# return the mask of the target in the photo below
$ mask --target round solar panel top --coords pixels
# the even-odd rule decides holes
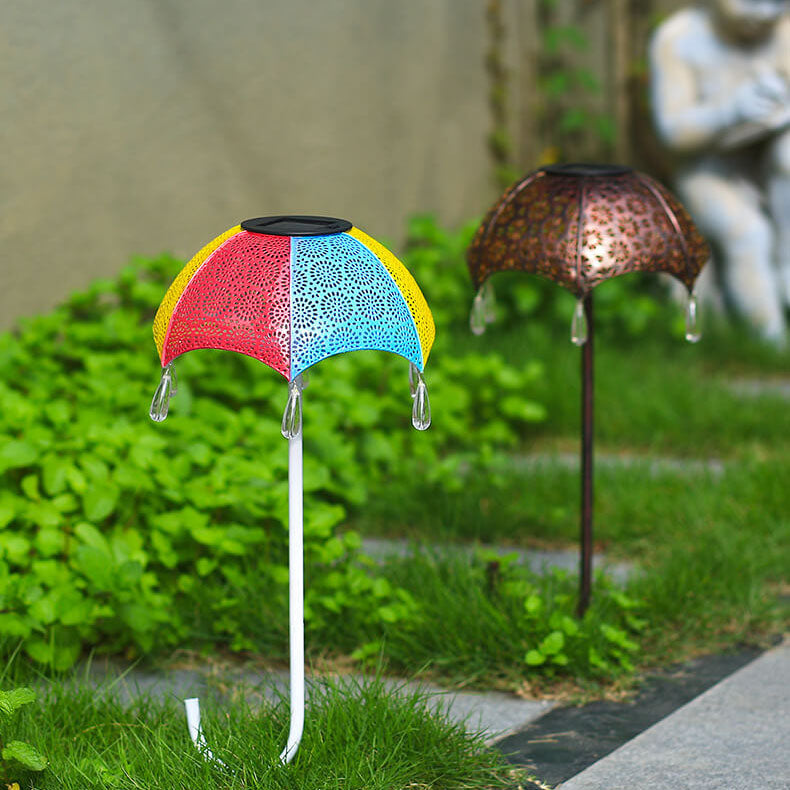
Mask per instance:
[[[320,236],[335,234],[349,231],[352,227],[352,223],[346,220],[337,218],[305,215],[280,215],[248,219],[240,223],[242,229],[250,232],[269,235],[296,237]]]
[[[627,174],[633,172],[632,168],[620,165],[581,163],[570,163],[568,164],[550,165],[542,168],[547,174],[554,175],[578,177],[609,177]]]

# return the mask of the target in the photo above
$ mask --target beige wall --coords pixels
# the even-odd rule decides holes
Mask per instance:
[[[286,212],[329,214],[348,218],[377,237],[399,241],[405,217],[416,211],[436,210],[445,222],[455,223],[482,212],[495,196],[485,145],[489,122],[486,101],[484,3],[478,0],[103,0],[5,4],[0,35],[0,151],[1,324],[8,327],[16,317],[45,309],[95,276],[114,274],[133,253],[155,254],[166,249],[186,258],[211,238],[245,217]]]

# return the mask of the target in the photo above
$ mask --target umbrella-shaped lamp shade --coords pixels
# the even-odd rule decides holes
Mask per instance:
[[[626,167],[588,164],[571,164],[545,167],[528,175],[512,186],[489,212],[479,229],[468,252],[469,269],[475,288],[479,288],[492,273],[508,270],[520,270],[549,278],[583,298],[593,287],[608,278],[636,271],[665,272],[680,280],[691,292],[696,277],[710,255],[707,245],[681,204],[661,185],[646,175]]]
[[[422,372],[434,339],[435,330],[431,313],[415,280],[399,260],[382,245],[345,220],[324,217],[278,216],[249,219],[223,233],[200,250],[177,276],[164,297],[154,321],[154,337],[163,368],[186,351],[206,348],[231,350],[257,358],[291,381],[316,362],[332,355],[353,350],[372,349],[394,352],[406,358]]]

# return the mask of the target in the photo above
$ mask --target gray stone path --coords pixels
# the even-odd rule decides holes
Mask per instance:
[[[751,397],[776,396],[790,400],[790,379],[783,378],[767,379],[750,379],[742,378],[729,381],[727,384],[730,390],[735,394],[740,396]]]
[[[790,790],[790,640],[767,652],[560,786],[564,790],[768,790]],[[262,697],[272,700],[288,692],[288,672],[281,670],[269,671],[245,667],[198,666],[190,669],[152,670],[133,669],[119,678],[121,665],[98,661],[74,676],[129,700],[144,692],[173,702],[175,716],[183,715],[180,705],[185,697],[200,696],[204,710],[223,705],[220,694],[234,688],[244,688],[252,705]],[[446,691],[434,685],[385,678],[384,683],[396,692],[410,693],[418,689],[426,693],[429,707],[441,710],[473,732],[481,732],[489,744],[523,728],[556,706],[551,700],[527,700],[502,692]],[[366,678],[356,675],[338,679],[349,683],[349,693]],[[322,682],[321,677],[308,677],[308,692]]]
[[[561,785],[561,790],[764,790],[790,790],[790,642],[769,651]],[[200,696],[204,711],[223,704],[217,693],[230,688],[244,688],[253,704],[262,697],[272,700],[288,691],[288,673],[283,670],[267,671],[238,667],[203,667],[157,671],[135,669],[120,677],[121,665],[99,662],[75,675],[128,700],[144,692],[173,702],[175,716],[183,715],[180,705],[184,697]],[[426,693],[429,707],[441,710],[473,732],[482,732],[489,745],[524,727],[556,706],[550,700],[527,700],[502,692],[447,691],[433,685],[385,678],[385,682],[394,692],[409,693],[417,689]],[[366,678],[348,675],[349,693]],[[321,682],[321,677],[308,677],[308,691]]]
[[[528,566],[532,572],[539,574],[545,573],[552,568],[556,568],[577,573],[579,568],[579,549],[554,550],[530,549],[490,545],[450,544],[416,544],[407,540],[375,538],[362,538],[362,551],[373,559],[382,560],[392,556],[407,557],[416,546],[439,555],[456,553],[470,556],[480,551],[491,552],[501,556],[517,553],[519,562]],[[594,570],[604,570],[617,581],[621,583],[627,580],[628,576],[633,570],[632,564],[621,562],[610,562],[603,553],[596,553],[593,558]]]
[[[561,785],[562,790],[771,790],[790,790],[790,640],[782,645],[770,650],[604,758]]]
[[[595,467],[614,468],[638,468],[646,470],[647,475],[655,476],[667,472],[721,475],[725,468],[725,461],[715,458],[702,459],[652,455],[648,456],[630,453],[609,453],[598,450],[595,454]],[[517,456],[512,459],[514,468],[527,470],[536,468],[557,466],[573,470],[579,469],[580,463],[579,453],[575,452],[551,453],[540,453]]]
[[[150,694],[159,699],[169,699],[179,704],[187,697],[201,696],[203,706],[222,705],[216,689],[241,688],[246,689],[248,701],[253,705],[262,696],[271,701],[288,694],[288,672],[283,670],[263,671],[244,668],[236,668],[219,671],[212,667],[155,671],[134,669],[122,676],[122,667],[112,663],[99,662],[92,665],[87,672],[87,679],[98,687],[104,688],[126,700],[142,694]],[[445,711],[452,720],[463,723],[468,731],[483,734],[486,742],[491,743],[519,729],[554,707],[555,703],[549,700],[529,700],[503,692],[448,691],[432,684],[385,678],[383,683],[395,692],[407,694],[418,690],[425,693],[428,704],[433,710]],[[364,676],[354,675],[347,678],[350,694],[355,684],[365,682]],[[309,700],[311,686],[321,682],[321,677],[307,678],[307,695]],[[75,677],[86,678],[84,669]]]

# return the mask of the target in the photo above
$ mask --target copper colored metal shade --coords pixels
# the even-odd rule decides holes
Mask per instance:
[[[580,580],[577,612],[581,617],[590,605],[592,584],[593,522],[594,325],[592,289],[605,279],[632,272],[665,272],[682,282],[691,294],[697,276],[710,256],[709,248],[681,204],[660,183],[623,165],[569,164],[541,168],[514,184],[493,207],[478,230],[466,255],[473,284],[478,291],[474,308],[485,305],[483,283],[497,271],[518,270],[543,276],[571,290],[578,297],[577,312],[586,328],[581,338],[574,329],[574,342],[582,346],[581,449]],[[686,339],[697,342],[695,324],[696,304],[693,296],[689,299]]]
[[[708,245],[697,230],[687,212],[672,194],[650,177],[626,167],[609,165],[571,164],[545,167],[526,176],[510,188],[489,212],[479,229],[468,251],[469,270],[476,289],[491,275],[504,270],[519,270],[549,278],[582,298],[601,281],[622,274],[639,271],[669,273],[679,280],[691,291],[694,281],[710,255]]]

